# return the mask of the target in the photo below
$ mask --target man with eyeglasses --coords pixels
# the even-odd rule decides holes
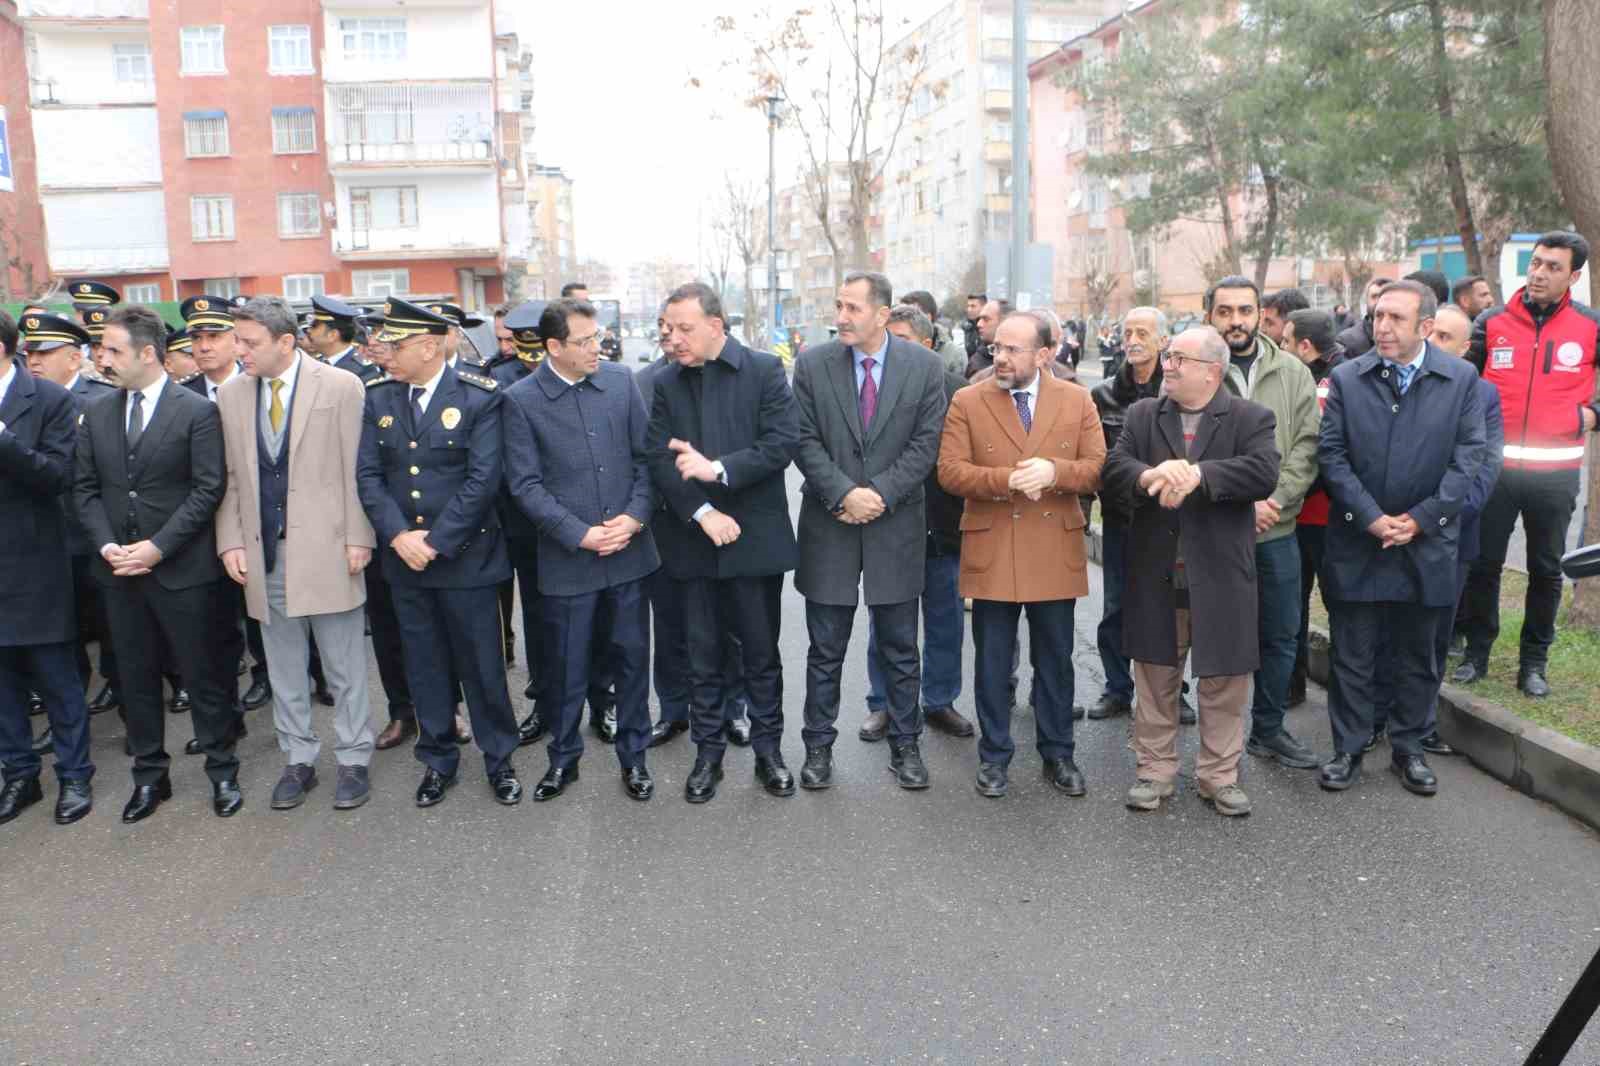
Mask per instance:
[[[1133,743],[1138,775],[1124,802],[1133,810],[1152,811],[1175,793],[1178,773],[1179,696],[1185,664],[1192,650],[1197,684],[1200,745],[1195,772],[1198,794],[1224,816],[1248,815],[1252,801],[1237,784],[1250,676],[1260,662],[1254,565],[1256,503],[1273,492],[1280,471],[1271,410],[1233,395],[1223,386],[1230,348],[1210,326],[1186,330],[1173,340],[1164,358],[1164,395],[1135,402],[1106,467],[1105,490],[1131,500],[1121,649],[1133,660],[1136,694]]]
[[[1048,324],[1038,316],[1016,311],[999,322],[991,352],[995,373],[990,381],[960,390],[951,402],[942,435],[938,464],[940,484],[963,499],[960,595],[973,599],[972,624],[975,649],[975,693],[980,732],[977,792],[995,799],[1008,792],[1008,768],[1016,749],[1010,734],[1011,709],[1010,684],[1020,614],[1027,611],[1034,676],[1037,743],[1046,780],[1058,791],[1077,798],[1086,794],[1085,776],[1075,764],[1072,721],[1075,600],[1088,592],[1084,512],[1077,497],[1098,490],[1106,451],[1098,414],[1087,389],[1040,372],[1055,356]]]

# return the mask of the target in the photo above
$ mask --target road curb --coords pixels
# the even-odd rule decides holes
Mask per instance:
[[[1547,802],[1596,829],[1600,829],[1600,750],[1572,739],[1448,683],[1440,691],[1438,722],[1441,736],[1479,768],[1522,793]],[[1326,687],[1329,671],[1328,634],[1313,625],[1309,639],[1308,676]],[[1087,545],[1089,558],[1098,564],[1101,558],[1101,535],[1098,525],[1088,529]]]

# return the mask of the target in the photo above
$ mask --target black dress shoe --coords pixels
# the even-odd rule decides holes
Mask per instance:
[[[908,790],[922,790],[929,787],[930,778],[916,741],[896,742],[890,741],[891,756],[888,769],[896,775],[899,787]]]
[[[1476,662],[1470,659],[1464,659],[1454,670],[1450,675],[1450,680],[1453,684],[1464,685],[1471,685],[1483,679],[1487,674],[1487,664]]]
[[[523,788],[513,767],[505,766],[489,775],[489,783],[495,800],[504,805],[517,805],[523,797]]]
[[[628,767],[622,771],[623,784],[625,791],[630,798],[640,801],[647,801],[651,799],[654,793],[654,782],[647,768],[643,766]]]
[[[1087,714],[1088,719],[1098,720],[1131,713],[1131,705],[1125,701],[1104,693],[1097,702],[1088,709]]]
[[[537,694],[537,681],[531,678],[524,689],[524,698],[529,699],[535,699]]]
[[[1443,740],[1438,732],[1435,730],[1419,739],[1419,745],[1426,754],[1445,756],[1452,756],[1458,754],[1454,748]]]
[[[1319,775],[1319,784],[1323,789],[1331,791],[1342,791],[1349,788],[1360,779],[1362,756],[1339,753],[1328,763],[1323,766]]]
[[[56,825],[68,825],[74,823],[88,814],[92,808],[92,788],[88,780],[80,779],[66,779],[61,781],[59,795],[54,814]]]
[[[541,716],[537,710],[532,710],[519,725],[519,735],[518,746],[524,746],[535,742],[546,733],[546,726]]]
[[[805,758],[800,775],[800,786],[809,790],[819,790],[831,787],[832,779],[831,747],[827,746],[807,747]]]
[[[687,802],[696,804],[708,802],[715,796],[717,784],[723,777],[723,771],[720,762],[712,762],[702,759],[697,759],[685,783],[685,797]]]
[[[1086,793],[1086,778],[1070,757],[1065,759],[1045,759],[1043,763],[1043,776],[1054,788],[1071,797],[1083,797]]]
[[[395,747],[417,736],[418,728],[414,718],[400,718],[392,720],[378,736],[375,741],[375,747],[379,750],[387,750]]]
[[[136,786],[130,799],[122,812],[122,822],[131,824],[142,820],[153,814],[161,802],[172,798],[172,790],[169,776],[164,773],[155,784]]]
[[[265,678],[256,678],[246,691],[242,699],[245,708],[249,710],[257,709],[270,701],[272,697],[270,682]]]
[[[781,797],[787,797],[795,795],[795,779],[784,763],[781,754],[775,752],[769,756],[756,755],[753,773],[756,779],[769,794]]]
[[[248,729],[241,715],[235,719],[232,743],[236,743],[240,740],[248,736]],[[188,755],[194,755],[201,754],[203,750],[197,737],[191,739],[185,743],[184,752]]]
[[[189,694],[186,689],[179,688],[175,691],[168,709],[171,714],[182,714],[192,712],[192,702]]]
[[[540,802],[547,801],[561,795],[567,786],[579,779],[579,771],[576,765],[566,767],[551,766],[537,784],[533,792],[533,799]]]
[[[1391,768],[1399,777],[1404,788],[1417,795],[1432,796],[1438,792],[1438,782],[1434,773],[1420,754],[1397,755],[1392,759]]]
[[[46,709],[41,696],[37,693],[30,691],[28,694],[28,712],[30,716],[44,715]]]
[[[99,714],[117,707],[120,703],[120,699],[112,685],[108,681],[87,705],[91,714]]]
[[[687,722],[662,720],[654,724],[651,728],[647,747],[655,747],[665,743],[679,734],[688,731]]]
[[[26,808],[43,799],[42,787],[37,776],[8,781],[0,791],[0,825],[13,820]]]
[[[1371,735],[1364,743],[1362,749],[1363,754],[1369,753],[1377,747],[1386,736],[1387,728],[1386,723],[1380,723],[1375,726]]]
[[[230,817],[242,809],[243,797],[236,778],[225,778],[213,782],[213,811],[219,817]]]
[[[1007,768],[1001,764],[981,763],[976,776],[975,787],[979,794],[991,798],[999,798],[1006,795],[1008,788],[1008,777]]]
[[[1550,695],[1552,690],[1545,677],[1545,668],[1541,666],[1528,666],[1519,670],[1517,685],[1518,689],[1525,695],[1532,698],[1544,698]]]
[[[591,714],[590,726],[593,732],[604,743],[610,744],[615,742],[617,729],[616,709],[614,705],[606,708],[601,714]]]
[[[457,776],[453,774],[448,777],[431,768],[427,768],[416,791],[415,802],[418,807],[426,808],[439,804],[444,799],[445,793],[457,782]]]
[[[53,746],[53,728],[47,724],[45,730],[32,742],[32,751],[36,754],[42,755],[50,751]]]
[[[335,705],[336,700],[324,681],[316,684],[313,694],[314,702],[331,707]]]
[[[729,742],[740,747],[748,747],[751,743],[751,724],[749,718],[743,714],[728,721],[726,725],[726,737]]]

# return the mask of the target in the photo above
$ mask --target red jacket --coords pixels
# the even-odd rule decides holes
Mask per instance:
[[[1553,470],[1580,468],[1584,454],[1582,408],[1595,399],[1597,353],[1600,349],[1600,314],[1585,305],[1572,302],[1568,293],[1550,313],[1536,318],[1520,289],[1507,304],[1483,312],[1475,322],[1470,356],[1500,395],[1505,427],[1504,469]]]

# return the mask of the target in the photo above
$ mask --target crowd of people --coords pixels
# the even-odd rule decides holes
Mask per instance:
[[[280,297],[187,299],[181,332],[94,281],[71,284],[77,320],[31,306],[0,331],[0,824],[42,800],[42,755],[53,751],[61,825],[92,810],[91,714],[119,710],[134,787],[121,818],[140,822],[172,796],[166,713],[188,712],[219,817],[242,808],[237,749],[249,711],[268,703],[284,766],[269,806],[298,808],[318,784],[317,705],[332,707],[335,809],[367,803],[374,752],[410,743],[422,769],[415,803],[437,805],[460,778],[462,746],[476,743],[493,798],[510,806],[524,796],[513,755],[548,734],[548,763],[532,798],[552,801],[578,780],[587,733],[613,746],[626,796],[652,799],[648,751],[687,732],[696,752],[684,799],[713,800],[729,743],[753,748],[755,780],[772,796],[832,787],[844,667],[859,603],[867,604],[867,705],[857,736],[887,743],[889,769],[902,789],[929,788],[922,731],[977,738],[976,791],[997,798],[1009,791],[1023,615],[1029,628],[1035,744],[1047,784],[1074,798],[1089,788],[1074,755],[1074,720],[1131,715],[1136,766],[1125,803],[1146,812],[1175,796],[1181,727],[1197,726],[1196,791],[1223,816],[1249,814],[1241,757],[1317,772],[1325,790],[1349,789],[1385,736],[1401,785],[1424,796],[1439,790],[1426,756],[1451,753],[1437,726],[1437,695],[1455,631],[1465,649],[1456,681],[1480,679],[1498,632],[1499,571],[1517,518],[1527,530],[1530,580],[1518,686],[1542,697],[1585,434],[1600,424],[1594,399],[1599,316],[1569,296],[1589,253],[1583,237],[1560,231],[1539,238],[1524,288],[1498,307],[1483,279],[1374,279],[1355,322],[1315,309],[1294,289],[1263,295],[1250,278],[1223,277],[1204,296],[1204,323],[1176,332],[1154,306],[1124,315],[1116,373],[1089,390],[1075,381],[1085,326],[973,294],[963,344],[939,328],[930,293],[895,294],[883,274],[849,273],[838,291],[833,338],[783,362],[730,336],[718,294],[699,282],[674,289],[659,312],[662,357],[635,374],[601,355],[605,333],[578,283],[557,298],[495,311],[496,353],[484,361],[464,339],[481,322],[455,304],[394,299],[371,311],[319,296],[304,320]],[[1316,753],[1286,727],[1286,712],[1305,700],[1311,586],[1320,585],[1330,621],[1332,753]],[[1106,688],[1085,708],[1075,700],[1075,603],[1089,593],[1087,533],[1098,500],[1105,596],[1095,632]],[[807,627],[799,773],[785,763],[781,597],[791,571]],[[518,598],[531,706],[520,719],[507,683]],[[956,707],[962,690],[969,601],[975,722]],[[368,684],[369,637],[389,717],[378,730]],[[795,523],[784,478],[792,463],[802,479]],[[98,644],[102,688],[91,700],[89,647]],[[47,735],[34,738],[29,711],[47,715]]]

